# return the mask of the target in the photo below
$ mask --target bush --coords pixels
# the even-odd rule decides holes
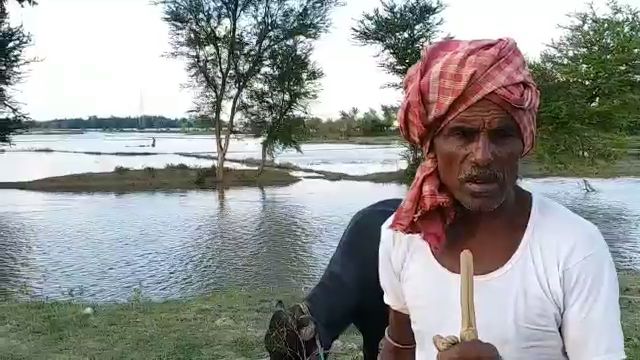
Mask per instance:
[[[179,164],[167,164],[165,168],[167,169],[180,170],[188,170],[190,169],[188,165],[181,163]]]
[[[205,184],[206,180],[206,178],[210,177],[215,178],[216,174],[216,168],[217,167],[213,166],[212,167],[199,169],[197,170],[196,175],[194,182],[196,185],[201,186]]]
[[[130,170],[129,168],[121,166],[117,166],[114,168],[114,172],[120,175],[122,175]]]
[[[147,175],[153,178],[157,177],[156,176],[156,169],[152,167],[145,167],[144,170]]]
[[[411,144],[407,142],[408,143],[404,143],[405,150],[401,154],[402,159],[407,162],[407,167],[405,170],[405,181],[408,185],[412,183],[416,174],[417,170],[420,165],[424,160],[424,155],[420,147]]]

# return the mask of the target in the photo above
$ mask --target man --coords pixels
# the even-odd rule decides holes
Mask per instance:
[[[426,156],[405,199],[396,212],[382,227],[379,255],[379,274],[385,302],[390,307],[389,322],[381,353],[381,359],[526,359],[616,360],[625,358],[620,318],[618,280],[609,250],[600,232],[594,225],[549,199],[528,192],[517,185],[519,159],[530,151],[534,144],[539,93],[526,67],[525,60],[512,39],[467,41],[449,40],[430,45],[405,78],[405,98],[399,113],[400,130],[407,140],[422,147]],[[460,252],[468,248],[474,256],[476,324],[480,340],[462,343],[438,354],[432,340],[435,335],[458,335],[461,323],[459,286]]]

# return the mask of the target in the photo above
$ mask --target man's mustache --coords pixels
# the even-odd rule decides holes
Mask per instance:
[[[458,179],[462,182],[493,182],[502,183],[505,177],[503,172],[499,171],[495,169],[474,167],[467,170],[460,175]]]

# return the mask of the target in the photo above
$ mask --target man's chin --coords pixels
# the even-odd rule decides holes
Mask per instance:
[[[505,199],[504,196],[493,198],[486,198],[488,197],[480,198],[466,197],[458,200],[459,203],[467,210],[471,212],[480,212],[485,213],[492,212],[499,208],[503,204]]]

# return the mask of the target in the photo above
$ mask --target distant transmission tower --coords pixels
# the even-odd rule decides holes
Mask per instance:
[[[143,129],[145,124],[144,123],[144,102],[142,90],[140,90],[139,103],[139,115],[137,123],[139,129]]]

